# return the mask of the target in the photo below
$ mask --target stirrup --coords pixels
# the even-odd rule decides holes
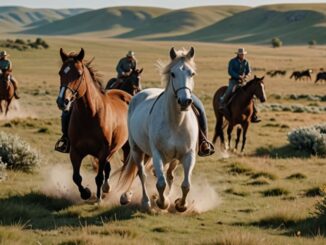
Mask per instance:
[[[62,153],[69,153],[70,151],[70,147],[69,140],[65,138],[63,138],[63,137],[59,139],[55,145],[55,150]]]
[[[199,146],[198,156],[199,155],[201,157],[209,156],[215,153],[214,145],[206,140],[204,141],[202,141]],[[207,151],[203,152],[204,151],[201,151],[202,146],[204,143],[208,144],[209,147],[208,147]]]

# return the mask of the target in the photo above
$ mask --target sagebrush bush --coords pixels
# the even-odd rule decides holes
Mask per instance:
[[[291,145],[300,150],[304,150],[311,153],[312,154],[316,155],[325,156],[326,154],[326,124],[319,124],[321,125],[316,125],[309,127],[304,127],[295,129],[291,131],[288,135],[288,139]]]
[[[8,134],[0,131],[0,164],[6,164],[7,168],[16,170],[20,170],[28,172],[32,171],[35,167],[39,165],[39,156],[37,152],[30,147],[30,145],[17,136]]]

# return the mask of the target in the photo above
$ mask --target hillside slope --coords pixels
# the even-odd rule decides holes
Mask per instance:
[[[67,35],[97,32],[106,32],[109,36],[119,34],[137,27],[146,22],[147,20],[162,14],[170,10],[161,8],[139,7],[113,7],[109,8],[105,8],[91,11],[67,18],[26,31],[25,33],[32,34],[57,35]]]
[[[320,44],[326,44],[326,4],[284,4],[280,5],[274,5],[264,6],[244,11],[222,20],[213,25],[191,33],[186,35],[173,37],[173,39],[184,40],[191,40],[211,42],[240,43],[255,43],[262,44],[269,43],[273,37],[280,37],[285,44],[307,44],[308,41],[315,40]]]
[[[121,35],[118,37],[127,38],[139,38],[143,39],[154,38],[166,38],[170,36],[185,34],[208,26],[213,24],[227,17],[231,16],[236,13],[243,11],[249,8],[244,6],[206,6],[202,7],[199,7],[183,9],[172,11],[149,20],[143,25],[127,33]]]

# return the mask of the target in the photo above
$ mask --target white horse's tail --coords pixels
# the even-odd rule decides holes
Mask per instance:
[[[118,190],[122,190],[124,191],[129,190],[137,174],[138,169],[137,164],[134,159],[132,155],[132,152],[129,153],[127,160],[127,164],[124,164],[118,171],[119,174],[120,172],[118,183]],[[125,189],[126,185],[128,187]]]

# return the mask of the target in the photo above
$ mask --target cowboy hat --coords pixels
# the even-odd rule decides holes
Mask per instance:
[[[3,57],[8,56],[7,52],[5,51],[1,51],[0,53],[0,57]]]
[[[239,48],[237,52],[234,54],[239,54],[237,55],[242,54],[247,54],[247,51],[243,48]]]
[[[135,55],[136,54],[132,51],[128,51],[127,55],[125,56],[130,57],[134,57]]]

